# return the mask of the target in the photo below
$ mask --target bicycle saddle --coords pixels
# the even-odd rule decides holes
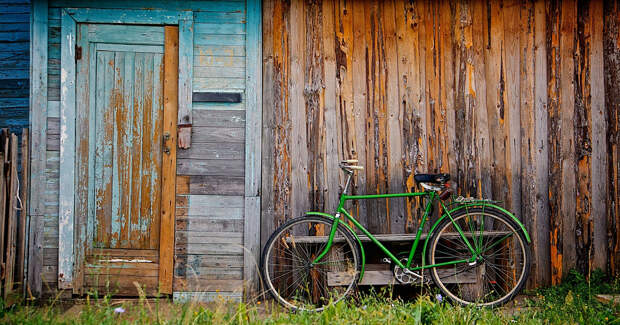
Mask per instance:
[[[414,176],[414,180],[418,183],[432,183],[441,184],[445,183],[450,180],[450,175],[446,173],[441,173],[439,174],[417,174]]]

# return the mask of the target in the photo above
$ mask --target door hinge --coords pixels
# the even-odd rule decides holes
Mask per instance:
[[[82,58],[82,47],[76,45],[75,50],[75,57],[76,61],[81,60]]]

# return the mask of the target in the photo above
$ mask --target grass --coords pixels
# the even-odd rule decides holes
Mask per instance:
[[[206,305],[193,303],[173,304],[163,300],[145,300],[135,303],[116,303],[108,297],[97,299],[88,297],[84,305],[76,306],[61,305],[53,301],[44,306],[17,305],[10,308],[2,308],[0,312],[0,323],[21,324],[91,324],[101,325],[110,324],[149,324],[153,323],[172,324],[379,324],[511,324],[620,324],[620,307],[602,303],[593,298],[597,293],[615,294],[620,293],[620,279],[609,279],[599,272],[593,273],[589,282],[582,275],[573,272],[558,286],[527,292],[525,298],[516,306],[493,309],[455,306],[445,301],[441,302],[430,292],[411,299],[402,299],[394,296],[391,290],[385,289],[378,293],[370,292],[359,294],[356,298],[331,306],[321,313],[292,313],[268,302],[250,304],[221,301]],[[114,311],[119,307],[125,309],[121,314]]]

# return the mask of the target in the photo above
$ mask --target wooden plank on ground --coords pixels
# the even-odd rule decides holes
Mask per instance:
[[[6,222],[6,210],[7,202],[6,204],[7,192],[7,186],[8,180],[4,162],[6,154],[4,147],[4,141],[6,141],[4,135],[6,131],[3,128],[2,132],[2,136],[0,136],[0,293],[3,288],[3,283],[4,283],[2,275],[4,272],[5,267],[4,258],[4,250],[6,230],[5,228]]]
[[[21,289],[25,287],[24,269],[26,260],[26,237],[27,215],[29,200],[28,201],[29,191],[30,164],[29,155],[29,131],[27,128],[22,131],[21,157],[22,175],[20,187],[20,208],[17,238],[16,272],[16,280]]]
[[[6,217],[7,215],[5,234],[4,238],[6,243],[5,252],[4,277],[4,290],[3,292],[5,301],[9,294],[13,292],[14,286],[14,282],[16,243],[17,221],[19,205],[17,198],[19,194],[18,185],[19,182],[17,169],[18,159],[18,139],[16,134],[10,134],[10,155],[8,176],[7,199],[7,208]]]
[[[176,168],[177,126],[177,115],[179,83],[177,79],[179,72],[179,27],[165,26],[164,65],[164,113],[163,134],[168,133],[170,137],[166,144],[170,153],[164,154],[162,165],[161,218],[160,225],[160,261],[159,284],[159,293],[172,294],[173,261],[174,243],[174,233],[176,198],[175,192]],[[188,120],[191,124],[191,115],[189,115]],[[189,84],[191,96],[191,80]],[[190,26],[183,27],[188,29]]]

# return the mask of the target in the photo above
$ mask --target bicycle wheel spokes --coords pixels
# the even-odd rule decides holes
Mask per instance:
[[[473,303],[484,305],[491,305],[500,303],[508,299],[524,279],[527,257],[525,244],[515,228],[503,215],[499,215],[478,209],[473,209],[454,217],[454,222],[446,222],[440,225],[435,239],[431,245],[430,263],[435,264],[460,260],[469,260],[468,262],[448,265],[434,268],[432,272],[442,291],[455,300],[464,304]],[[469,243],[469,246],[460,234],[459,228]],[[475,252],[470,251],[470,245]]]
[[[331,220],[317,217],[299,219],[285,225],[274,233],[266,248],[264,258],[264,272],[267,285],[277,299],[286,306],[297,309],[319,310],[331,302],[338,301],[348,294],[356,281],[359,267],[357,248],[350,238],[346,235],[342,229],[337,229],[333,244],[326,255],[319,261],[314,263],[316,259],[326,247],[329,232],[331,228]]]

